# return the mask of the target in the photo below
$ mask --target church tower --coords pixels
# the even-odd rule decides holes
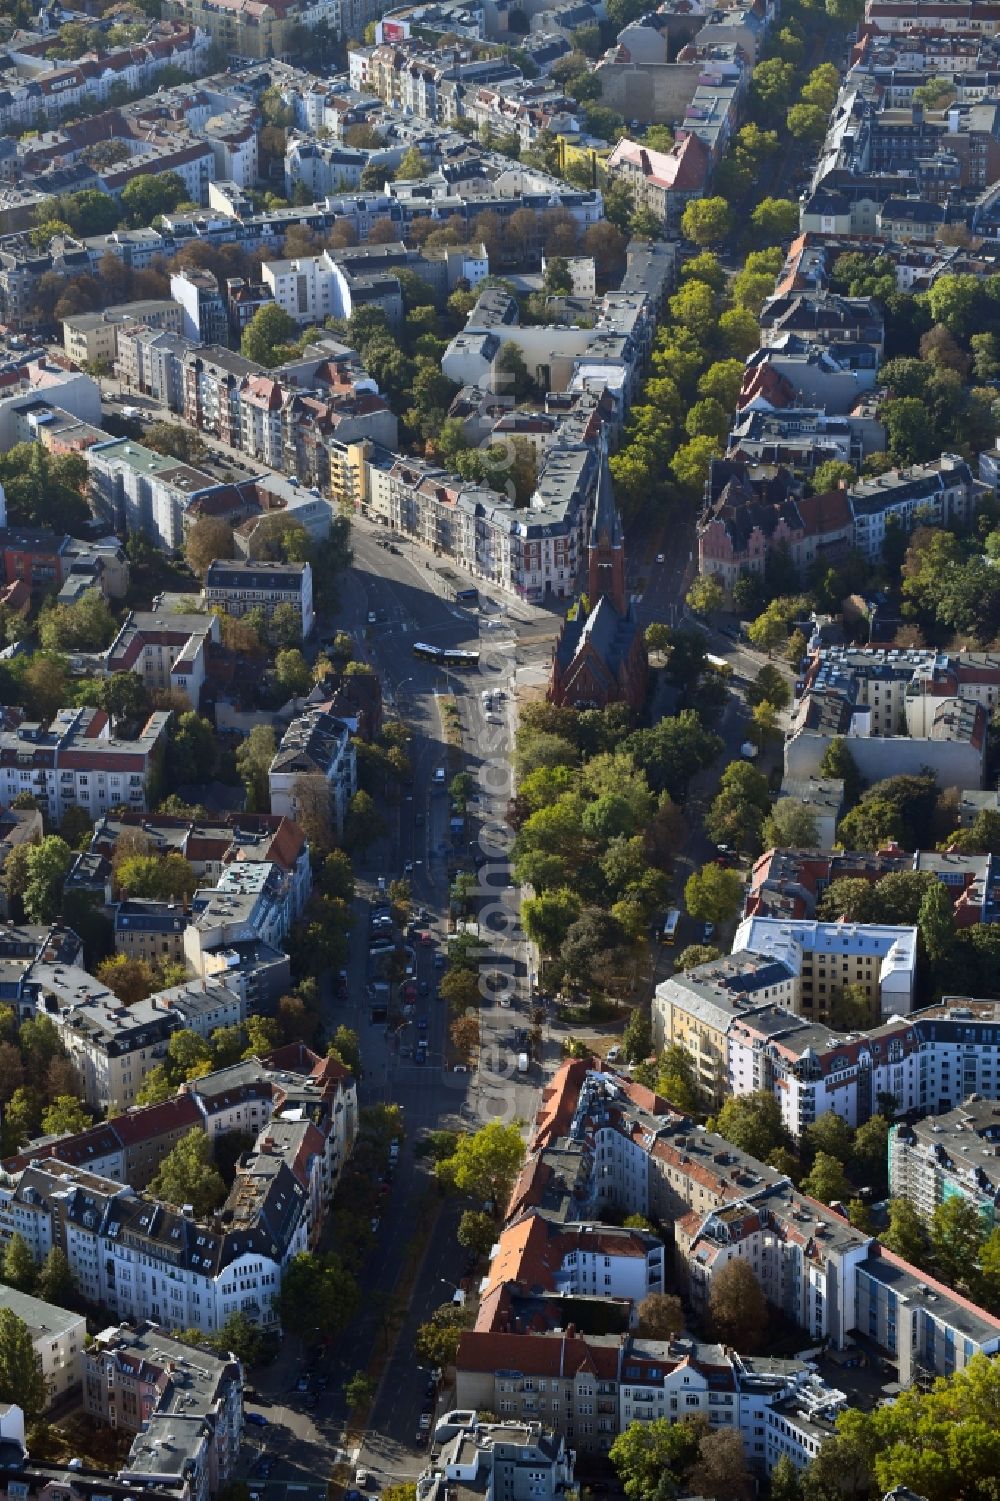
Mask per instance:
[[[591,612],[601,598],[607,598],[620,617],[627,615],[624,539],[620,517],[615,503],[606,450],[602,446],[597,498],[588,547],[588,601]]]

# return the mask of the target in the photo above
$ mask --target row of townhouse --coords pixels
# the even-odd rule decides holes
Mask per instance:
[[[16,44],[6,49],[7,65],[0,72],[0,127],[5,131],[31,126],[42,120],[50,123],[78,111],[83,104],[106,103],[111,89],[117,85],[131,92],[155,91],[157,76],[166,68],[178,68],[193,75],[203,70],[210,42],[207,32],[194,24],[167,21],[157,23],[141,43],[85,55],[73,61],[58,62],[44,58],[49,41]]]
[[[654,1030],[659,1045],[681,1045],[690,1056],[702,1096],[712,1103],[762,1090],[774,1094],[787,1132],[796,1140],[819,1117],[833,1111],[853,1127],[865,1122],[891,1099],[896,1114],[947,1112],[972,1092],[991,1100],[1000,1097],[1000,1010],[994,1002],[953,997],[911,1014],[900,994],[869,1027],[844,1033],[830,1024],[822,994],[812,1007],[794,958],[753,951],[753,932],[762,919],[745,922],[734,953],[659,984],[653,1003]],[[876,952],[863,953],[852,925],[835,925],[846,929],[843,941],[835,933],[831,952],[817,956],[815,990],[836,993],[848,985],[872,987],[879,964]],[[809,926],[774,922],[775,928]]]
[[[988,723],[1000,689],[1000,665],[987,653],[939,654],[925,651],[822,648],[814,653],[799,685],[784,748],[785,774],[797,778],[819,775],[823,756],[831,738],[846,737],[859,771],[870,783],[899,772],[931,770],[945,787],[981,789],[985,774]]]
[[[873,884],[890,874],[906,871],[931,872],[947,891],[952,900],[956,927],[995,922],[1000,914],[997,889],[1000,882],[1000,870],[995,868],[996,857],[990,854],[963,854],[952,850],[908,853],[891,841],[877,851],[833,851],[834,836],[831,822],[830,836],[820,849],[802,850],[770,849],[759,857],[751,867],[744,915],[775,918],[814,919],[819,899],[834,880],[859,879]],[[811,804],[816,794],[811,783],[789,784],[790,793]],[[838,783],[833,783],[838,801],[843,792]]]
[[[244,1431],[243,1368],[232,1354],[222,1357],[172,1338],[155,1324],[111,1325],[90,1340],[84,1317],[5,1286],[0,1292],[0,1305],[25,1323],[48,1388],[48,1407],[80,1402],[87,1417],[100,1425],[136,1436],[118,1474],[135,1479],[148,1465],[151,1445],[163,1448],[165,1463],[159,1470],[157,1491],[185,1497],[185,1501],[207,1501],[225,1486],[235,1471]]]
[[[256,1144],[240,1161],[232,1189],[219,1212],[199,1221],[188,1207],[177,1210],[124,1182],[61,1159],[59,1142],[50,1157],[36,1156],[26,1165],[9,1164],[0,1181],[0,1233],[22,1235],[38,1263],[55,1244],[65,1250],[77,1290],[85,1302],[130,1322],[152,1321],[170,1329],[194,1328],[213,1335],[238,1311],[262,1326],[276,1326],[282,1273],[293,1256],[314,1247],[357,1130],[356,1090],[353,1079],[336,1061],[321,1059],[298,1044],[262,1060],[251,1060],[184,1087],[196,1106],[198,1121],[192,1128],[213,1136],[235,1129],[252,1132]],[[78,1156],[83,1143],[72,1137],[65,1143],[67,1155]]]
[[[872,1237],[855,1229],[841,1214],[797,1191],[787,1178],[672,1109],[665,1100],[589,1059],[565,1063],[545,1089],[530,1140],[528,1157],[510,1201],[507,1223],[515,1224],[532,1210],[548,1210],[567,1223],[594,1221],[609,1213],[638,1214],[674,1224],[675,1271],[685,1292],[697,1309],[708,1300],[713,1278],[728,1260],[740,1256],[753,1268],[770,1302],[804,1330],[810,1340],[844,1352],[860,1341],[892,1366],[901,1385],[964,1368],[975,1354],[1000,1351],[1000,1321],[885,1251]],[[481,1307],[480,1322],[496,1356],[501,1336],[511,1339],[513,1360],[496,1362],[489,1378],[497,1382],[529,1360],[545,1318],[540,1302],[505,1301],[496,1288]],[[576,1431],[582,1415],[571,1406],[560,1420],[572,1426],[575,1443],[606,1449],[618,1429]],[[606,1381],[614,1378],[621,1334],[604,1336]],[[582,1373],[596,1396],[594,1360],[585,1353],[567,1374]],[[477,1334],[464,1335],[458,1358],[460,1392],[466,1346]],[[608,1422],[616,1425],[620,1416],[612,1407]],[[568,1338],[564,1318],[557,1327]]]
[[[141,812],[157,800],[170,712],[154,712],[132,739],[113,734],[110,718],[104,711],[86,707],[60,710],[49,724],[26,721],[0,732],[0,800],[8,807],[20,793],[30,792],[42,812],[56,828],[69,807],[82,808],[94,822],[112,807],[122,806]]]
[[[711,1433],[732,1429],[740,1435],[749,1464],[759,1473],[769,1474],[783,1453],[800,1469],[814,1457],[844,1404],[844,1395],[824,1384],[802,1361],[740,1355],[727,1348],[680,1337],[668,1342],[649,1341],[630,1333],[607,1335],[580,1332],[571,1324],[563,1331],[555,1329],[531,1333],[479,1328],[462,1336],[456,1363],[456,1398],[463,1408],[495,1411],[504,1422],[543,1422],[582,1453],[605,1455],[620,1432],[633,1423],[705,1417]]]

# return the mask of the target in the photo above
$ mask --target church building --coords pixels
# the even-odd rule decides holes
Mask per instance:
[[[636,712],[644,701],[648,677],[648,660],[643,633],[627,593],[624,536],[614,497],[606,453],[602,457],[596,506],[588,545],[588,578],[586,600],[578,600],[574,619],[565,620],[554,654],[548,696],[549,702],[578,709],[601,708],[612,702],[625,702]]]

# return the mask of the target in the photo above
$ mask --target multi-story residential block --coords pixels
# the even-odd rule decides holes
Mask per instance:
[[[312,1206],[323,1214],[357,1130],[356,1087],[345,1069],[298,1046],[280,1051],[274,1064],[253,1061],[228,1071],[221,1084],[209,1077],[187,1087],[202,1115],[201,1130],[251,1128],[260,1133],[253,1151],[241,1159],[231,1191],[219,1214],[204,1222],[126,1186],[51,1157],[7,1173],[0,1185],[0,1235],[21,1234],[39,1263],[54,1244],[65,1250],[80,1297],[134,1323],[150,1320],[169,1329],[195,1328],[214,1335],[237,1310],[262,1326],[275,1326],[282,1273],[289,1260],[316,1240]],[[244,1112],[237,1080],[255,1085],[260,1108]],[[143,1432],[142,1454],[133,1453],[129,1464],[139,1474],[147,1463],[152,1419]],[[275,1135],[268,1123],[273,1110],[304,1129]],[[206,1488],[212,1472],[212,1425],[206,1423],[203,1436]]]
[[[759,1472],[769,1472],[779,1456],[777,1423],[767,1432],[769,1415],[808,1407],[832,1420],[845,1402],[843,1394],[826,1386],[801,1361],[739,1355],[727,1349],[686,1338],[661,1343],[627,1335],[582,1334],[573,1329],[535,1334],[477,1329],[462,1336],[456,1363],[456,1399],[464,1408],[496,1411],[505,1423],[547,1422],[581,1453],[606,1454],[618,1433],[634,1421],[679,1420],[701,1412],[714,1432],[731,1428],[740,1434],[748,1462]],[[787,1435],[786,1452],[800,1469],[815,1455],[823,1438],[796,1425]]]
[[[180,271],[173,273],[170,280],[171,296],[181,311],[180,325],[172,330],[200,343],[213,344],[226,344],[229,332],[228,310],[214,274],[204,269],[185,267]]]
[[[402,318],[402,295],[398,279],[387,274],[353,275],[343,267],[333,253],[325,250],[316,255],[264,262],[261,269],[262,279],[278,306],[303,326],[321,324],[329,317],[348,318],[356,306],[375,305],[384,310],[392,326],[398,326]]]
[[[878,476],[859,480],[848,491],[855,527],[855,546],[871,563],[880,561],[887,525],[896,525],[907,535],[916,525],[932,525],[965,530],[971,523],[975,508],[986,488],[974,476],[968,463],[958,455],[944,454],[937,461],[900,470],[890,470]]]
[[[607,161],[606,169],[609,179],[622,181],[632,190],[634,201],[654,214],[670,232],[677,233],[686,204],[703,196],[710,178],[711,158],[709,149],[696,134],[689,134],[675,144],[669,152],[658,152],[624,138],[618,142]]]
[[[357,788],[356,756],[347,725],[319,706],[309,710],[290,724],[281,741],[269,772],[271,812],[296,821],[302,797],[308,795],[307,781],[321,778],[328,788],[330,819],[335,830],[342,831],[348,805]]]
[[[766,1009],[826,1023],[841,991],[856,986],[867,993],[873,1025],[882,1017],[905,1016],[911,1011],[916,965],[916,932],[915,928],[748,917],[738,927],[732,954],[670,978],[658,985],[651,1010],[656,1047],[678,1044],[691,1053],[700,1089],[717,1104],[728,1093],[744,1091],[733,1079],[729,1037],[738,1020]]]
[[[825,1339],[834,1350],[851,1347],[856,1330],[899,1366],[901,1382],[962,1367],[977,1353],[1000,1350],[1000,1321],[897,1260],[831,1209],[797,1192],[781,1175],[671,1110],[666,1102],[624,1078],[596,1071],[585,1062],[565,1064],[546,1088],[529,1145],[529,1157],[508,1208],[511,1218],[537,1206],[553,1209],[568,1221],[592,1220],[608,1204],[618,1212],[651,1214],[675,1222],[678,1273],[692,1298],[707,1297],[713,1273],[731,1255],[743,1255],[766,1287],[769,1297],[817,1341]],[[607,1336],[607,1363],[589,1348],[569,1355],[562,1376],[573,1378],[582,1367],[594,1397],[598,1378],[613,1383],[621,1336]],[[536,1335],[511,1334],[510,1360],[502,1358],[499,1323],[490,1326],[492,1372],[525,1371]],[[904,1351],[886,1314],[890,1299],[882,1293],[871,1316],[872,1283],[895,1283],[906,1306],[906,1333],[920,1335]],[[563,1400],[564,1422],[574,1424],[573,1438],[578,1444],[581,1415],[569,1391]],[[507,1316],[506,1307],[494,1300],[489,1308],[499,1321]],[[519,1375],[511,1392],[523,1390]],[[600,1444],[610,1443],[616,1428]]]
[[[446,1438],[438,1455],[418,1481],[421,1496],[427,1501],[446,1501],[456,1486],[469,1487],[489,1501],[555,1501],[574,1485],[574,1454],[561,1437],[540,1422],[479,1424],[475,1419],[461,1426],[451,1413],[437,1424],[436,1435]]]
[[[91,853],[111,859],[118,839],[126,831],[140,834],[154,854],[177,853],[190,863],[207,885],[220,879],[228,865],[266,863],[278,868],[287,879],[292,920],[301,915],[312,887],[309,846],[300,827],[282,816],[271,814],[231,814],[216,820],[193,820],[171,815],[134,815],[125,810],[106,814],[95,826],[90,847]]]
[[[1000,1164],[996,1152],[1000,1139],[1000,1107],[995,1098],[983,1098],[973,1092],[953,1110],[908,1123],[897,1123],[891,1130],[889,1148],[889,1181],[891,1194],[909,1199],[928,1221],[938,1205],[957,1195],[974,1206],[987,1226],[993,1226],[1000,1211]]]
[[[823,891],[836,879],[861,879],[874,883],[893,873],[910,870],[933,873],[952,897],[956,927],[996,921],[1000,913],[998,890],[1000,878],[993,855],[964,855],[953,850],[907,853],[891,842],[878,851],[769,850],[759,857],[751,869],[744,915],[780,918],[813,918]],[[811,784],[801,784],[800,792],[807,792]]]
[[[144,532],[167,550],[174,551],[184,545],[183,515],[192,496],[212,487],[216,482],[208,475],[171,457],[165,457],[132,440],[113,439],[89,448],[86,455],[90,475],[91,495],[97,507],[114,527]]]
[[[94,820],[118,805],[141,812],[147,808],[147,796],[158,782],[170,713],[153,712],[135,739],[123,739],[112,734],[110,718],[103,711],[90,708],[60,710],[49,725],[25,722],[13,730],[0,731],[0,799],[8,806],[21,792],[29,791],[52,824],[57,827],[68,806],[81,807]]]
[[[714,462],[709,483],[710,498],[698,524],[698,571],[719,581],[729,597],[737,580],[744,575],[761,576],[769,558],[778,550],[785,551],[802,578],[819,563],[834,563],[849,552],[853,544],[854,525],[847,493],[841,489],[805,498],[785,468],[755,482],[742,460],[727,460]]]
[[[646,1232],[592,1224],[566,1226],[543,1210],[534,1210],[508,1225],[499,1235],[491,1254],[490,1268],[479,1293],[483,1301],[506,1283],[519,1283],[538,1292],[543,1290],[572,1297],[586,1295],[629,1300],[636,1305],[649,1294],[664,1291],[664,1254],[662,1240]]]
[[[135,672],[151,692],[177,691],[194,708],[198,707],[206,676],[209,644],[221,641],[219,620],[212,614],[177,614],[154,610],[149,612],[130,611],[109,650],[108,657],[108,673]]]
[[[87,1334],[85,1317],[81,1313],[69,1311],[8,1286],[0,1288],[0,1309],[9,1310],[27,1325],[46,1386],[46,1407],[59,1406],[80,1388],[81,1370]]]
[[[209,1431],[206,1488],[213,1495],[230,1479],[237,1461],[244,1428],[242,1368],[234,1357],[220,1358],[201,1348],[172,1339],[153,1323],[133,1327],[122,1325],[105,1329],[87,1347],[81,1358],[84,1411],[99,1424],[138,1434],[144,1433],[154,1418],[182,1416],[206,1425]],[[139,1449],[137,1439],[125,1468],[133,1469]]]
[[[223,0],[170,0],[167,9],[171,16],[204,32],[231,57],[246,61],[265,61],[287,57],[295,30],[301,27],[310,28],[323,20],[336,34],[341,34],[342,17],[340,0],[265,0],[259,10],[248,11],[242,6]],[[343,34],[360,36],[363,24]]]
[[[209,567],[203,590],[204,599],[209,608],[221,608],[226,614],[238,617],[261,609],[269,622],[279,605],[290,605],[298,616],[302,637],[311,635],[314,618],[313,606],[312,571],[310,563],[245,562],[216,560]]]
[[[115,904],[113,921],[115,951],[131,958],[160,962],[166,959],[183,961],[184,953],[183,935],[188,922],[182,904],[142,899],[126,899]]]
[[[119,352],[118,337],[122,328],[137,325],[145,328],[181,333],[183,310],[176,299],[141,301],[110,307],[101,312],[73,315],[63,320],[64,347],[68,356],[81,364],[114,364]]]

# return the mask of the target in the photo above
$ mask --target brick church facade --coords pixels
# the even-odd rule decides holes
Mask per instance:
[[[648,659],[643,634],[628,598],[623,529],[615,504],[606,454],[602,458],[597,500],[588,546],[588,583],[586,601],[579,599],[574,619],[565,620],[554,654],[547,699],[554,704],[579,709],[604,707],[612,702],[625,702],[635,712],[643,705],[648,681]]]

